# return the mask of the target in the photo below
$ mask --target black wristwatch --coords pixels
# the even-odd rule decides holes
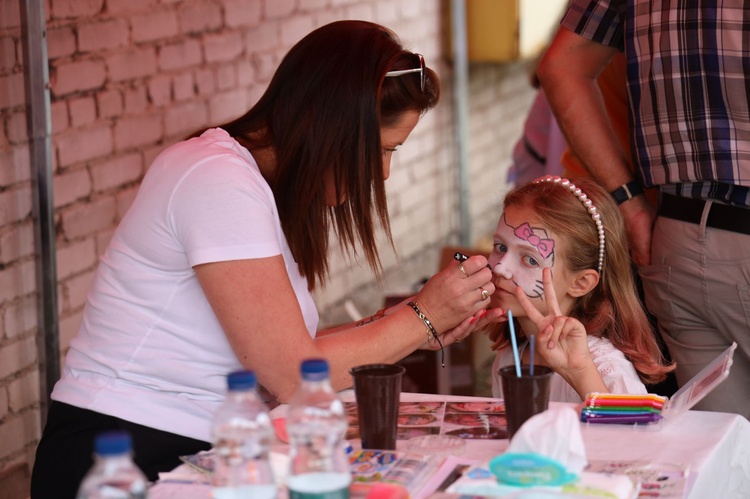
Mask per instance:
[[[610,193],[614,200],[619,205],[629,200],[638,195],[643,194],[644,190],[638,181],[634,180],[626,184],[624,184]]]

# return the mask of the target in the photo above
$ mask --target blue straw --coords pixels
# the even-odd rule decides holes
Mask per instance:
[[[521,370],[518,349],[516,336],[514,326],[512,314],[510,308],[507,312],[507,316],[509,324],[512,347],[517,377],[521,377]]]
[[[529,372],[530,376],[534,376],[534,366],[535,344],[535,335],[531,334],[533,335],[530,335],[530,363]]]

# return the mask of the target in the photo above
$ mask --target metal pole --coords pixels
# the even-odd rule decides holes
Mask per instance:
[[[56,256],[51,148],[51,125],[47,47],[44,4],[44,0],[19,0],[22,20],[27,126],[29,140],[35,237],[37,306],[38,326],[38,348],[40,376],[40,415],[43,428],[46,422],[50,393],[60,374],[59,324],[57,314],[57,301]]]
[[[456,135],[458,155],[458,168],[460,226],[459,230],[461,246],[471,246],[471,232],[469,177],[469,153],[468,86],[468,55],[466,29],[466,11],[465,0],[451,0],[451,12],[452,40],[454,67],[454,111],[456,115]]]

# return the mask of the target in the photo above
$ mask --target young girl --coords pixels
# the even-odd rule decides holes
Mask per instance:
[[[636,291],[631,268],[624,223],[617,207],[607,192],[590,179],[578,179],[575,184],[559,177],[546,176],[510,192],[504,200],[504,210],[495,233],[493,249],[489,259],[496,291],[491,298],[491,306],[513,311],[520,353],[524,365],[529,362],[528,340],[535,337],[535,363],[547,365],[555,371],[551,384],[550,401],[581,402],[589,392],[648,393],[644,384],[660,382],[675,365],[666,365]],[[499,368],[514,363],[507,322],[489,332],[497,353],[493,368],[493,396],[502,397]]]

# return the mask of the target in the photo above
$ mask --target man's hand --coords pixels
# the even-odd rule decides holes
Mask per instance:
[[[653,225],[656,217],[656,211],[652,204],[648,202],[645,196],[639,195],[619,206],[624,219],[629,242],[629,246],[632,259],[637,266],[644,266],[650,264],[650,250]]]

